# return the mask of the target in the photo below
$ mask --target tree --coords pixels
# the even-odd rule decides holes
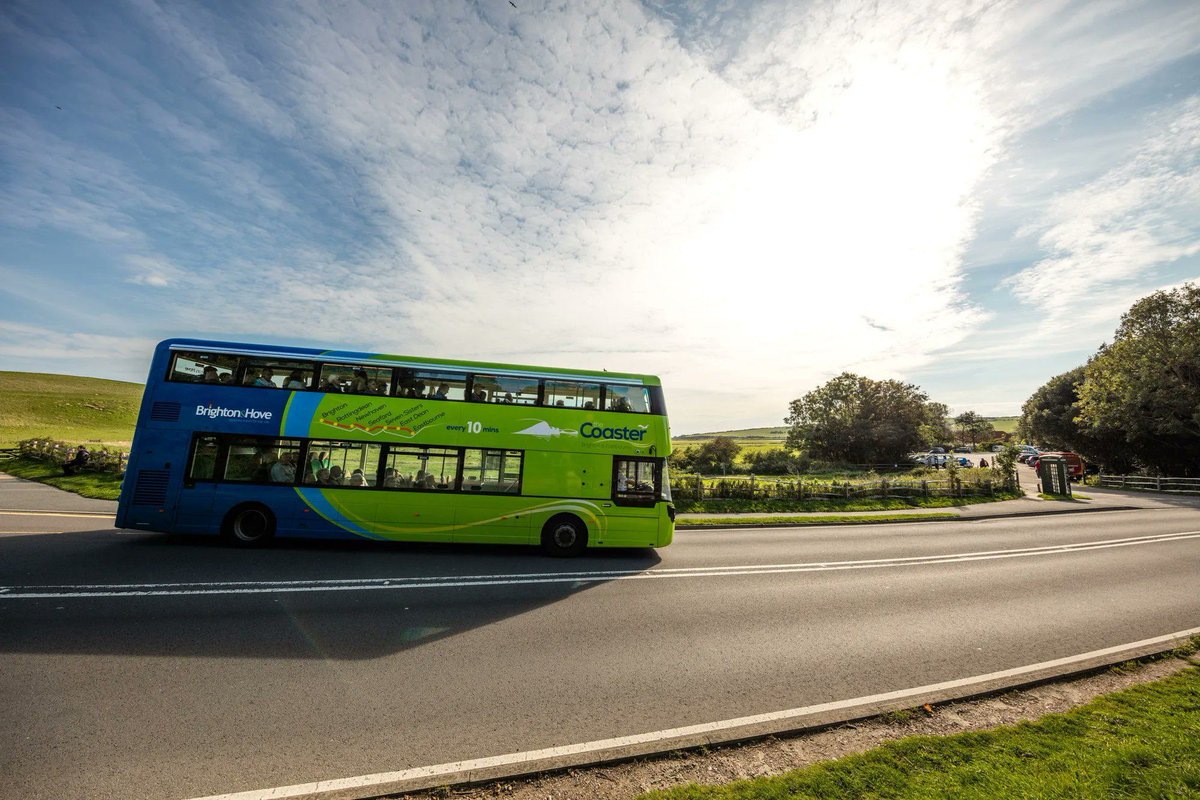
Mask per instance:
[[[1132,465],[1121,434],[1089,425],[1080,418],[1079,391],[1085,380],[1085,367],[1081,366],[1054,377],[1041,387],[1023,404],[1020,429],[1027,440],[1051,449],[1077,452],[1087,460],[1099,464],[1107,471],[1125,471]]]
[[[786,445],[788,449],[805,450],[819,458],[847,463],[895,463],[905,460],[910,453],[923,445],[923,427],[931,424],[928,398],[917,386],[893,380],[878,381],[851,373],[843,373],[791,403],[789,416],[785,420],[790,425]]]
[[[949,422],[949,407],[945,404],[931,401],[926,404],[927,421],[921,427],[922,444],[927,447],[938,445],[946,445],[954,438]]]
[[[719,436],[693,447],[690,446],[673,452],[670,459],[670,468],[684,472],[693,472],[702,474],[725,473],[733,471],[733,465],[742,449],[732,438]]]
[[[1200,286],[1190,283],[1174,290],[1157,292],[1135,303],[1121,320],[1112,344],[1101,348],[1084,368],[1084,380],[1078,391],[1081,423],[1095,435],[1122,437],[1131,455],[1144,464],[1167,474],[1200,475]]]
[[[970,441],[973,449],[978,441],[990,437],[993,428],[990,422],[973,411],[967,411],[955,417],[955,422],[960,434],[960,442]]]

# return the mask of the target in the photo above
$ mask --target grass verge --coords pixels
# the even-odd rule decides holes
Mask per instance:
[[[43,483],[93,499],[114,500],[118,499],[122,476],[111,472],[87,472],[72,476],[63,476],[61,467],[51,463],[18,457],[0,461],[0,471],[18,477]]]
[[[883,511],[919,508],[945,508],[1022,498],[1025,494],[1018,492],[998,492],[992,496],[955,498],[947,497],[872,499],[791,499],[753,500],[749,499],[705,500],[676,500],[674,504],[679,513],[765,513],[798,512]]]
[[[956,513],[939,513],[897,514],[877,514],[869,516],[829,515],[756,517],[751,515],[734,517],[698,517],[679,521],[676,529],[730,527],[766,527],[789,526],[870,524],[900,522],[909,522],[961,518]]]
[[[797,800],[804,798],[964,798],[1039,797],[1102,798],[1125,797],[1200,797],[1200,691],[1200,668],[1189,668],[1171,677],[1103,697],[1072,711],[986,732],[911,737],[859,754],[776,776],[718,786],[691,785],[640,795],[639,800]]]
[[[1039,493],[1038,497],[1044,500],[1067,502],[1088,501],[1092,499],[1089,495],[1078,493],[1074,493],[1071,495],[1063,495],[1044,493]]]

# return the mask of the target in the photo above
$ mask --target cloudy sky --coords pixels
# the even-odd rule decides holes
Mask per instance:
[[[320,3],[6,0],[0,7],[0,368],[143,380],[153,341],[179,335],[655,373],[663,378],[676,433],[780,424],[788,402],[843,370],[913,381],[954,409],[1008,415],[1049,377],[1084,362],[1138,296],[1200,276],[1200,2],[1079,2],[832,2],[449,0]]]

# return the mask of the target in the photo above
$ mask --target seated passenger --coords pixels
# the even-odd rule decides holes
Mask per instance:
[[[424,480],[423,486],[427,489],[431,489],[435,488],[436,479],[432,473],[427,473]]]
[[[224,384],[228,384],[233,382],[234,377],[232,373],[222,373],[219,378],[219,382]]]
[[[593,401],[589,400],[584,403],[583,408],[590,410],[594,410],[595,406]]]
[[[291,372],[284,381],[284,389],[302,390],[307,388],[307,382],[302,371],[298,369]]]
[[[208,383],[215,383],[219,382],[218,371],[214,366],[209,365],[209,366],[204,367],[201,382]]]
[[[320,386],[320,391],[330,393],[342,393],[342,389],[340,383],[340,376],[336,375],[330,375],[325,378],[324,383]]]
[[[475,402],[487,402],[487,396],[486,391],[480,387],[472,390],[470,399]]]
[[[368,392],[369,380],[365,369],[354,369],[354,376],[349,389],[350,393],[364,394]]]
[[[431,392],[430,397],[431,399],[446,400],[449,388],[447,383],[442,383],[438,385],[436,390]]]
[[[316,473],[315,480],[318,485],[331,485],[330,470],[325,468],[319,468]]]
[[[368,485],[367,480],[363,471],[361,468],[356,468],[352,473],[347,481],[347,486],[355,486],[364,487]]]
[[[557,407],[564,407],[565,405],[564,400],[560,399],[556,401],[554,405]]]
[[[512,404],[514,401],[513,395],[509,392],[505,392],[502,402],[506,404]]]
[[[383,480],[383,487],[388,488],[396,488],[398,484],[398,477],[395,469],[390,467],[385,470]]]
[[[295,453],[289,451],[283,454],[278,461],[276,461],[271,465],[269,473],[269,480],[274,483],[290,483],[294,482],[295,476]]]
[[[337,465],[335,465],[329,469],[329,484],[335,486],[340,486],[344,484],[344,471],[342,467]]]
[[[481,487],[479,479],[477,476],[470,476],[464,479],[463,489],[469,491],[479,491]]]
[[[273,370],[269,368],[264,368],[254,381],[253,385],[259,387],[278,388],[273,380],[274,376]]]
[[[633,411],[627,399],[622,396],[618,396],[610,405],[610,410],[614,411],[625,412]]]

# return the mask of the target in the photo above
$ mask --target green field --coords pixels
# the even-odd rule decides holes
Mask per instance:
[[[991,417],[987,418],[995,430],[1001,431],[1007,433],[1015,433],[1018,424],[1020,420],[1020,416],[1009,416],[1005,417]]]
[[[676,451],[689,446],[696,446],[719,437],[729,438],[742,448],[742,454],[782,448],[789,429],[784,426],[779,426],[699,433],[672,437],[672,450]],[[1008,433],[1014,433],[1020,418],[1016,416],[988,418],[994,429]]]
[[[685,447],[694,447],[719,437],[731,438],[742,449],[741,454],[777,449],[783,446],[788,431],[788,427],[765,427],[683,435],[672,438],[672,450],[679,450]]]
[[[0,447],[10,447],[24,439],[45,437],[72,443],[96,443],[118,448],[129,448],[144,387],[139,384],[91,378],[48,374],[0,371],[0,394],[4,399],[4,405],[0,412]]]

